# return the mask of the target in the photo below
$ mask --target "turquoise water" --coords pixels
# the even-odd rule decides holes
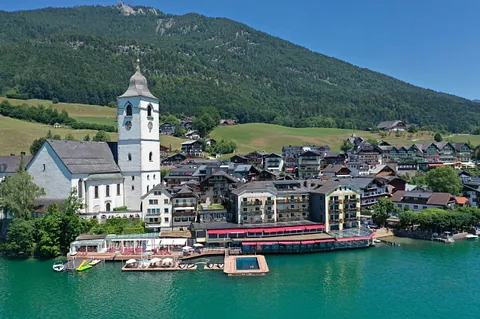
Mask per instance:
[[[253,269],[257,270],[259,269],[259,265],[256,257],[237,257],[236,260],[236,269],[239,270],[246,270]]]
[[[417,318],[476,318],[480,313],[480,242],[465,242],[448,245],[426,242],[403,242],[401,247],[386,246],[360,250],[302,255],[267,256],[270,273],[263,277],[229,277],[218,271],[199,270],[190,272],[152,273],[121,273],[121,263],[101,265],[82,273],[55,273],[52,269],[52,261],[0,259],[0,318],[185,318],[217,318],[242,319],[246,316],[253,318]]]

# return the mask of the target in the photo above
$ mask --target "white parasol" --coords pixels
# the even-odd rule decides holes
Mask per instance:
[[[130,259],[126,261],[126,264],[132,264],[137,262],[138,261],[134,259]]]
[[[199,248],[203,247],[203,245],[199,243],[195,243],[193,246],[197,248]]]

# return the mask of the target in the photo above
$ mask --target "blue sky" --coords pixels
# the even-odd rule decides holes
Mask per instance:
[[[126,2],[131,5],[141,5],[154,7],[166,13],[181,14],[192,12],[200,13],[212,17],[226,17],[324,54],[344,60],[353,64],[387,74],[416,85],[469,98],[480,98],[480,18],[480,1],[475,0],[276,0],[131,0]],[[1,2],[0,9],[9,11],[49,7],[100,4],[101,5],[115,5],[115,0],[18,0]]]

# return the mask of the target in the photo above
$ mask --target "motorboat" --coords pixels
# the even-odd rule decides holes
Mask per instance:
[[[377,239],[373,239],[373,242],[376,243],[381,243],[381,240]]]
[[[479,238],[479,236],[475,234],[468,234],[464,237],[467,239],[474,239]]]
[[[61,262],[56,262],[55,264],[54,262],[53,269],[54,271],[59,272],[63,271],[65,267],[63,263]]]
[[[101,262],[101,260],[97,259],[95,259],[91,261],[87,264],[89,265],[92,266],[94,266]]]
[[[89,262],[87,260],[83,260],[81,264],[75,269],[80,272],[83,271],[87,270],[93,267],[87,263]]]

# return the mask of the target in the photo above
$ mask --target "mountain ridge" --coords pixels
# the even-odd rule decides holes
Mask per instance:
[[[122,3],[120,11],[118,6],[82,6],[70,8],[51,8],[14,12],[0,12],[0,52],[3,58],[0,62],[0,92],[32,98],[49,99],[57,98],[62,101],[106,105],[123,92],[134,69],[134,60],[140,55],[143,73],[147,76],[152,93],[160,98],[163,113],[192,115],[202,106],[214,105],[224,117],[237,118],[241,123],[256,122],[274,123],[290,126],[315,126],[360,129],[377,126],[378,121],[396,119],[419,123],[430,129],[444,129],[454,132],[469,132],[479,125],[478,104],[464,98],[415,86],[404,81],[321,54],[226,18],[210,18],[194,13],[179,16],[164,13],[157,9],[141,6],[127,7]]]

